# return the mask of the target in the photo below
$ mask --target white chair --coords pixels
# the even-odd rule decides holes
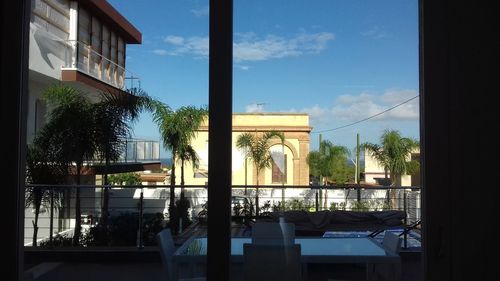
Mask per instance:
[[[369,264],[367,270],[367,280],[393,280],[397,281],[401,280],[401,261],[397,264]],[[385,231],[383,240],[382,244],[386,250],[393,254],[399,255],[401,247],[401,238],[397,235],[389,231]]]
[[[252,244],[267,245],[282,245],[287,246],[295,244],[295,225],[292,223],[285,223],[263,222],[257,222],[252,227]]]
[[[244,255],[244,281],[302,281],[301,254],[300,244],[287,246],[279,245],[252,244],[246,243],[243,245]]]
[[[390,251],[396,254],[399,254],[401,247],[401,241],[400,237],[392,232],[389,231],[385,231],[385,232],[382,244]]]
[[[174,277],[178,274],[174,274],[174,270],[172,263],[172,257],[174,253],[175,249],[174,241],[173,240],[170,229],[166,228],[159,232],[156,237],[159,247],[161,257],[163,265],[168,281],[176,281]],[[203,276],[198,278],[179,279],[177,280],[184,281],[204,281],[206,280]]]

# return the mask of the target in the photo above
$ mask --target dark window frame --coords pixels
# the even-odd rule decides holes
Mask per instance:
[[[498,34],[497,16],[493,4],[438,0],[420,0],[420,50],[422,167],[424,200],[422,228],[424,241],[423,262],[424,280],[480,280],[497,273],[492,259],[483,255],[490,245],[483,232],[461,231],[471,226],[484,225],[496,220],[494,207],[498,204],[496,196],[485,196],[478,200],[470,200],[464,193],[470,186],[470,182],[460,180],[463,175],[462,164],[469,162],[480,163],[491,159],[490,153],[477,153],[475,149],[463,150],[473,142],[479,147],[491,147],[490,139],[471,134],[463,134],[470,130],[479,133],[478,127],[491,128],[498,126],[492,116],[496,103],[488,102],[496,88],[495,72],[491,70],[499,51],[495,43],[493,34]],[[7,210],[4,222],[5,247],[3,252],[4,258],[4,276],[14,276],[14,280],[23,280],[23,221],[27,99],[30,0],[18,1],[2,1],[0,22],[3,35],[9,34],[9,40],[2,41],[0,70],[1,110],[5,146],[9,148],[3,154],[3,197],[11,199],[3,201],[3,207]],[[211,61],[219,63],[210,65],[210,73],[216,70],[224,70],[220,75],[210,77],[211,102],[220,102],[224,112],[214,112],[218,107],[211,103],[212,117],[226,118],[232,102],[230,94],[231,76],[229,54],[224,55],[219,53],[232,44],[232,27],[222,25],[232,21],[232,1],[220,1],[210,0]],[[229,228],[226,224],[230,211],[230,198],[227,194],[227,186],[216,188],[217,176],[209,183],[214,189],[208,195],[220,197],[213,202],[223,203],[220,210],[211,210],[212,220],[222,219],[224,224],[209,228],[208,280],[229,280],[229,263],[228,254]],[[475,186],[491,187],[490,177],[477,177],[474,182]],[[212,169],[211,176],[230,168],[230,159],[225,161],[220,171]],[[468,166],[467,173],[484,172],[482,166]],[[221,87],[225,88],[223,94],[218,98],[212,95]],[[219,251],[211,251],[212,247],[216,247],[218,239],[223,242]],[[213,85],[216,77],[223,79],[218,86]],[[220,151],[225,152],[228,147],[222,146]],[[225,122],[222,131],[228,128]],[[211,151],[219,151],[215,146]],[[443,167],[447,162],[451,167]],[[464,33],[470,38],[464,39]]]

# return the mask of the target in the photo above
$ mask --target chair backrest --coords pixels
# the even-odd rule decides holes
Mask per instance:
[[[399,254],[399,253],[401,246],[401,240],[399,236],[389,231],[385,231],[383,241],[383,245],[389,250],[397,254]]]
[[[175,248],[174,242],[169,227],[159,232],[156,237],[158,243],[164,270],[166,270],[167,280],[173,280],[172,262],[172,258]]]
[[[256,222],[252,227],[252,244],[271,245],[284,245],[286,246],[295,244],[295,225],[292,223],[286,223],[264,222]]]
[[[244,281],[260,281],[264,280],[269,281],[298,281],[302,280],[302,273],[300,257],[301,255],[301,249],[300,244],[286,246],[280,245],[272,245],[252,244],[246,243],[243,245],[244,255]]]

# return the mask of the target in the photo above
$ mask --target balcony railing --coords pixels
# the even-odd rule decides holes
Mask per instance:
[[[160,145],[159,141],[148,140],[138,139],[126,139],[122,141],[124,149],[121,155],[118,160],[112,162],[115,163],[137,163],[160,162]],[[88,164],[97,163],[101,163],[105,161],[96,156],[92,161],[87,162]]]
[[[259,186],[259,203],[256,207],[256,186],[232,186],[232,214],[234,221],[239,223],[259,218],[255,215],[258,211],[261,216],[270,211],[297,210],[317,211],[328,210],[365,211],[388,210],[402,210],[406,212],[405,225],[410,225],[420,220],[420,187],[354,188],[335,187],[326,189],[315,186]],[[109,229],[115,229],[117,233],[111,233],[109,239],[113,240],[112,244],[118,246],[139,246],[155,244],[154,236],[168,221],[170,194],[170,185],[127,186],[113,185],[107,187],[109,194]],[[56,186],[42,185],[28,185],[27,192],[35,188],[43,189],[46,195],[44,198],[53,198],[43,204],[38,221],[38,241],[44,246],[61,246],[64,240],[72,238],[75,225],[75,188],[80,187],[80,208],[82,216],[83,236],[82,245],[87,247],[99,245],[96,240],[99,236],[99,225],[101,218],[104,186],[92,185],[60,185]],[[189,202],[188,214],[191,221],[201,223],[206,219],[207,204],[207,186],[184,186],[185,197]],[[33,206],[27,206],[25,212],[25,245],[30,246],[32,241],[34,214]],[[179,199],[182,187],[175,186],[175,200]],[[187,227],[180,222],[177,226],[180,233]]]
[[[140,87],[140,79],[130,71],[121,66],[92,49],[91,46],[76,40],[69,40],[65,42],[69,45],[68,46],[65,64],[62,70],[77,70],[93,77],[114,87],[122,90]]]
[[[125,150],[118,161],[119,162],[143,162],[160,161],[160,146],[159,141],[155,141],[138,139],[124,139],[126,149]]]

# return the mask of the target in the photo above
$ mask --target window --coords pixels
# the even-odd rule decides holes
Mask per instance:
[[[277,159],[273,159],[272,164],[272,183],[286,183],[287,181],[287,155],[285,154],[284,156],[283,163],[276,163],[280,161]]]

